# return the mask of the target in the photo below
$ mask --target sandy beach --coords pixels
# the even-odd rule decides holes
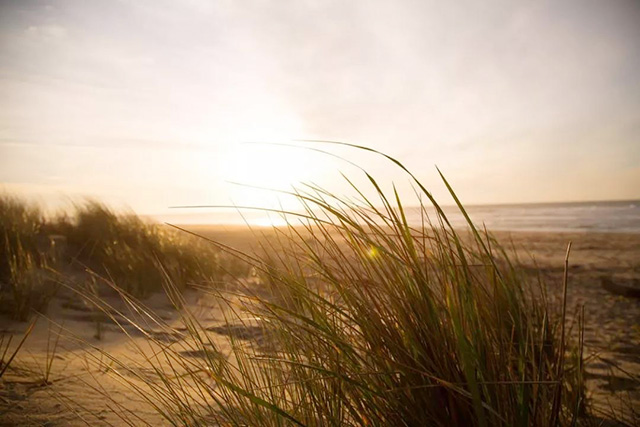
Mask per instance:
[[[133,410],[140,419],[154,425],[161,425],[164,421],[152,407],[124,385],[113,372],[96,370],[90,356],[98,354],[92,347],[103,349],[121,359],[128,359],[143,375],[145,367],[131,350],[133,344],[144,345],[144,336],[133,329],[128,337],[113,324],[103,321],[98,332],[95,314],[69,290],[62,289],[52,302],[45,316],[40,318],[33,332],[0,382],[0,425],[82,425],[88,422],[94,425],[123,424],[113,409],[120,404]],[[620,412],[640,405],[640,299],[616,294],[602,287],[603,279],[627,286],[637,286],[640,279],[640,234],[500,232],[495,234],[505,247],[513,245],[524,268],[532,277],[539,273],[548,285],[549,295],[559,301],[562,293],[562,277],[567,244],[571,241],[567,303],[569,318],[573,317],[584,304],[585,322],[584,332],[588,395],[596,408],[605,411],[613,407]],[[189,291],[186,295],[188,306],[211,331],[211,338],[221,343],[231,333],[244,340],[259,339],[250,333],[239,333],[222,328],[224,320],[221,312],[197,291]],[[256,234],[241,227],[187,226],[190,230],[244,251],[255,248],[259,242]],[[169,323],[177,322],[178,316],[164,295],[156,295],[143,302]],[[2,319],[1,332],[17,341],[28,325]],[[51,346],[61,328],[63,329],[57,350],[52,355]],[[52,360],[48,382],[44,381],[47,363]],[[180,335],[165,337],[168,343],[180,340]],[[265,235],[273,237],[273,232],[265,228]]]

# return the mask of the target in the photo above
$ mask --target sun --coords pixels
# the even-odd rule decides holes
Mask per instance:
[[[228,191],[233,204],[240,206],[247,206],[271,209],[295,210],[300,208],[299,203],[295,198],[285,193],[304,184],[321,180],[327,170],[322,165],[321,155],[294,142],[289,133],[256,131],[254,138],[234,141],[228,145],[221,162],[221,178],[228,183]],[[258,225],[272,225],[274,218],[261,217],[258,221],[250,221]]]
[[[222,175],[227,181],[232,182],[271,188],[286,189],[311,177],[314,168],[313,161],[309,153],[302,148],[280,145],[276,142],[239,142],[234,144],[226,155],[225,167]]]
[[[225,144],[222,166],[222,176],[227,181],[278,188],[288,187],[307,178],[309,156],[303,150],[276,144],[291,144],[295,138],[300,138],[303,128],[301,121],[296,115],[291,114],[278,103],[256,106],[254,111],[247,112],[248,116],[241,122],[235,123],[232,133]]]

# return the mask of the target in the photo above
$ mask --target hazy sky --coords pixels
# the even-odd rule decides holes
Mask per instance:
[[[5,190],[38,197],[93,195],[111,202],[125,202],[140,212],[158,212],[171,205],[235,202],[253,204],[265,202],[225,183],[229,180],[280,188],[298,180],[332,181],[336,165],[309,151],[239,143],[246,140],[285,141],[297,138],[335,139],[371,146],[400,158],[438,194],[443,194],[433,166],[438,164],[467,203],[525,202],[640,198],[640,1],[526,1],[240,1],[96,0],[52,1],[0,1],[0,183]],[[388,165],[357,153],[350,156],[381,178],[400,179]]]

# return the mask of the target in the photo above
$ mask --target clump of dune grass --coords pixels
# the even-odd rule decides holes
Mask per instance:
[[[62,282],[89,280],[85,272],[105,277],[134,297],[144,297],[162,289],[163,274],[170,276],[173,283],[182,290],[191,285],[216,284],[228,269],[237,269],[237,265],[227,261],[218,249],[200,240],[164,225],[144,221],[135,215],[116,213],[100,203],[90,202],[79,205],[69,214],[46,217],[40,209],[16,198],[0,195],[0,311],[15,319],[24,321],[35,312],[43,312]]]
[[[258,287],[239,279],[237,293],[210,292],[226,312],[226,324],[213,332],[189,312],[169,276],[166,281],[168,293],[182,312],[184,329],[177,330],[151,315],[146,322],[133,321],[143,332],[149,324],[180,337],[171,346],[147,332],[145,345],[135,344],[145,362],[133,365],[103,353],[97,361],[107,357],[109,370],[136,391],[166,419],[174,425],[380,425],[541,426],[582,424],[585,408],[581,350],[564,326],[566,308],[553,310],[542,283],[531,283],[488,232],[477,230],[443,176],[444,182],[469,222],[467,231],[455,230],[429,192],[405,169],[418,189],[423,222],[418,228],[409,224],[398,192],[385,193],[375,178],[365,173],[377,199],[366,198],[364,189],[353,186],[360,198],[358,202],[312,185],[292,193],[306,210],[289,221],[260,257],[225,249],[248,262],[262,279]],[[424,199],[434,206],[436,214],[430,219]],[[138,375],[143,365],[154,374],[149,378]],[[120,416],[130,421],[136,414],[123,409]]]
[[[162,289],[163,276],[158,267],[160,264],[178,287],[183,289],[189,284],[201,284],[205,282],[217,280],[223,272],[220,260],[220,251],[210,245],[162,225],[146,222],[135,215],[117,214],[100,203],[90,202],[78,208],[74,218],[66,225],[68,244],[73,251],[75,260],[98,274],[108,277],[111,281],[134,296],[143,297]]]
[[[0,200],[0,310],[16,320],[26,320],[33,310],[44,310],[56,289],[49,268],[52,263],[46,252],[42,250],[42,230],[44,223],[44,218],[41,211],[36,206],[31,206],[14,198],[3,196]]]
[[[0,231],[1,235],[0,246],[0,280],[5,280],[10,276],[11,272],[10,260],[12,251],[19,246],[30,252],[37,252],[37,237],[41,230],[44,220],[43,214],[36,206],[30,205],[16,198],[5,195],[0,195]]]

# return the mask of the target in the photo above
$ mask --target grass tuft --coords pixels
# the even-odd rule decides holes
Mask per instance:
[[[46,218],[38,208],[12,197],[0,195],[0,312],[22,322],[37,312],[44,312],[49,302],[59,289],[60,281],[83,278],[88,280],[87,272],[105,277],[133,296],[140,298],[161,290],[165,274],[170,276],[173,283],[180,288],[216,283],[231,269],[236,268],[219,250],[201,240],[176,231],[168,226],[146,222],[134,215],[117,214],[99,203],[89,202],[78,206],[72,215]]]
[[[294,192],[305,212],[287,226],[275,230],[279,238],[266,242],[262,257],[242,256],[257,274],[259,286],[240,279],[241,292],[211,291],[212,299],[224,309],[227,341],[222,345],[218,327],[216,335],[188,311],[172,278],[166,274],[165,287],[181,311],[185,331],[181,340],[168,346],[150,335],[146,338],[152,350],[138,346],[145,365],[154,372],[153,380],[138,381],[120,373],[130,368],[125,361],[109,358],[114,371],[172,424],[277,425],[404,425],[527,426],[566,425],[581,421],[585,409],[581,346],[573,343],[564,327],[566,310],[554,311],[541,283],[532,285],[498,242],[487,232],[476,228],[448,183],[444,181],[468,222],[468,230],[455,230],[433,197],[398,160],[385,156],[416,180],[423,224],[416,228],[406,220],[404,204],[396,191],[386,194],[376,179],[365,172],[374,197],[365,197],[365,189],[354,187],[360,196],[357,202],[310,184]],[[435,208],[435,218],[429,218],[430,209],[420,201],[424,195]],[[171,333],[174,328],[153,320]]]

